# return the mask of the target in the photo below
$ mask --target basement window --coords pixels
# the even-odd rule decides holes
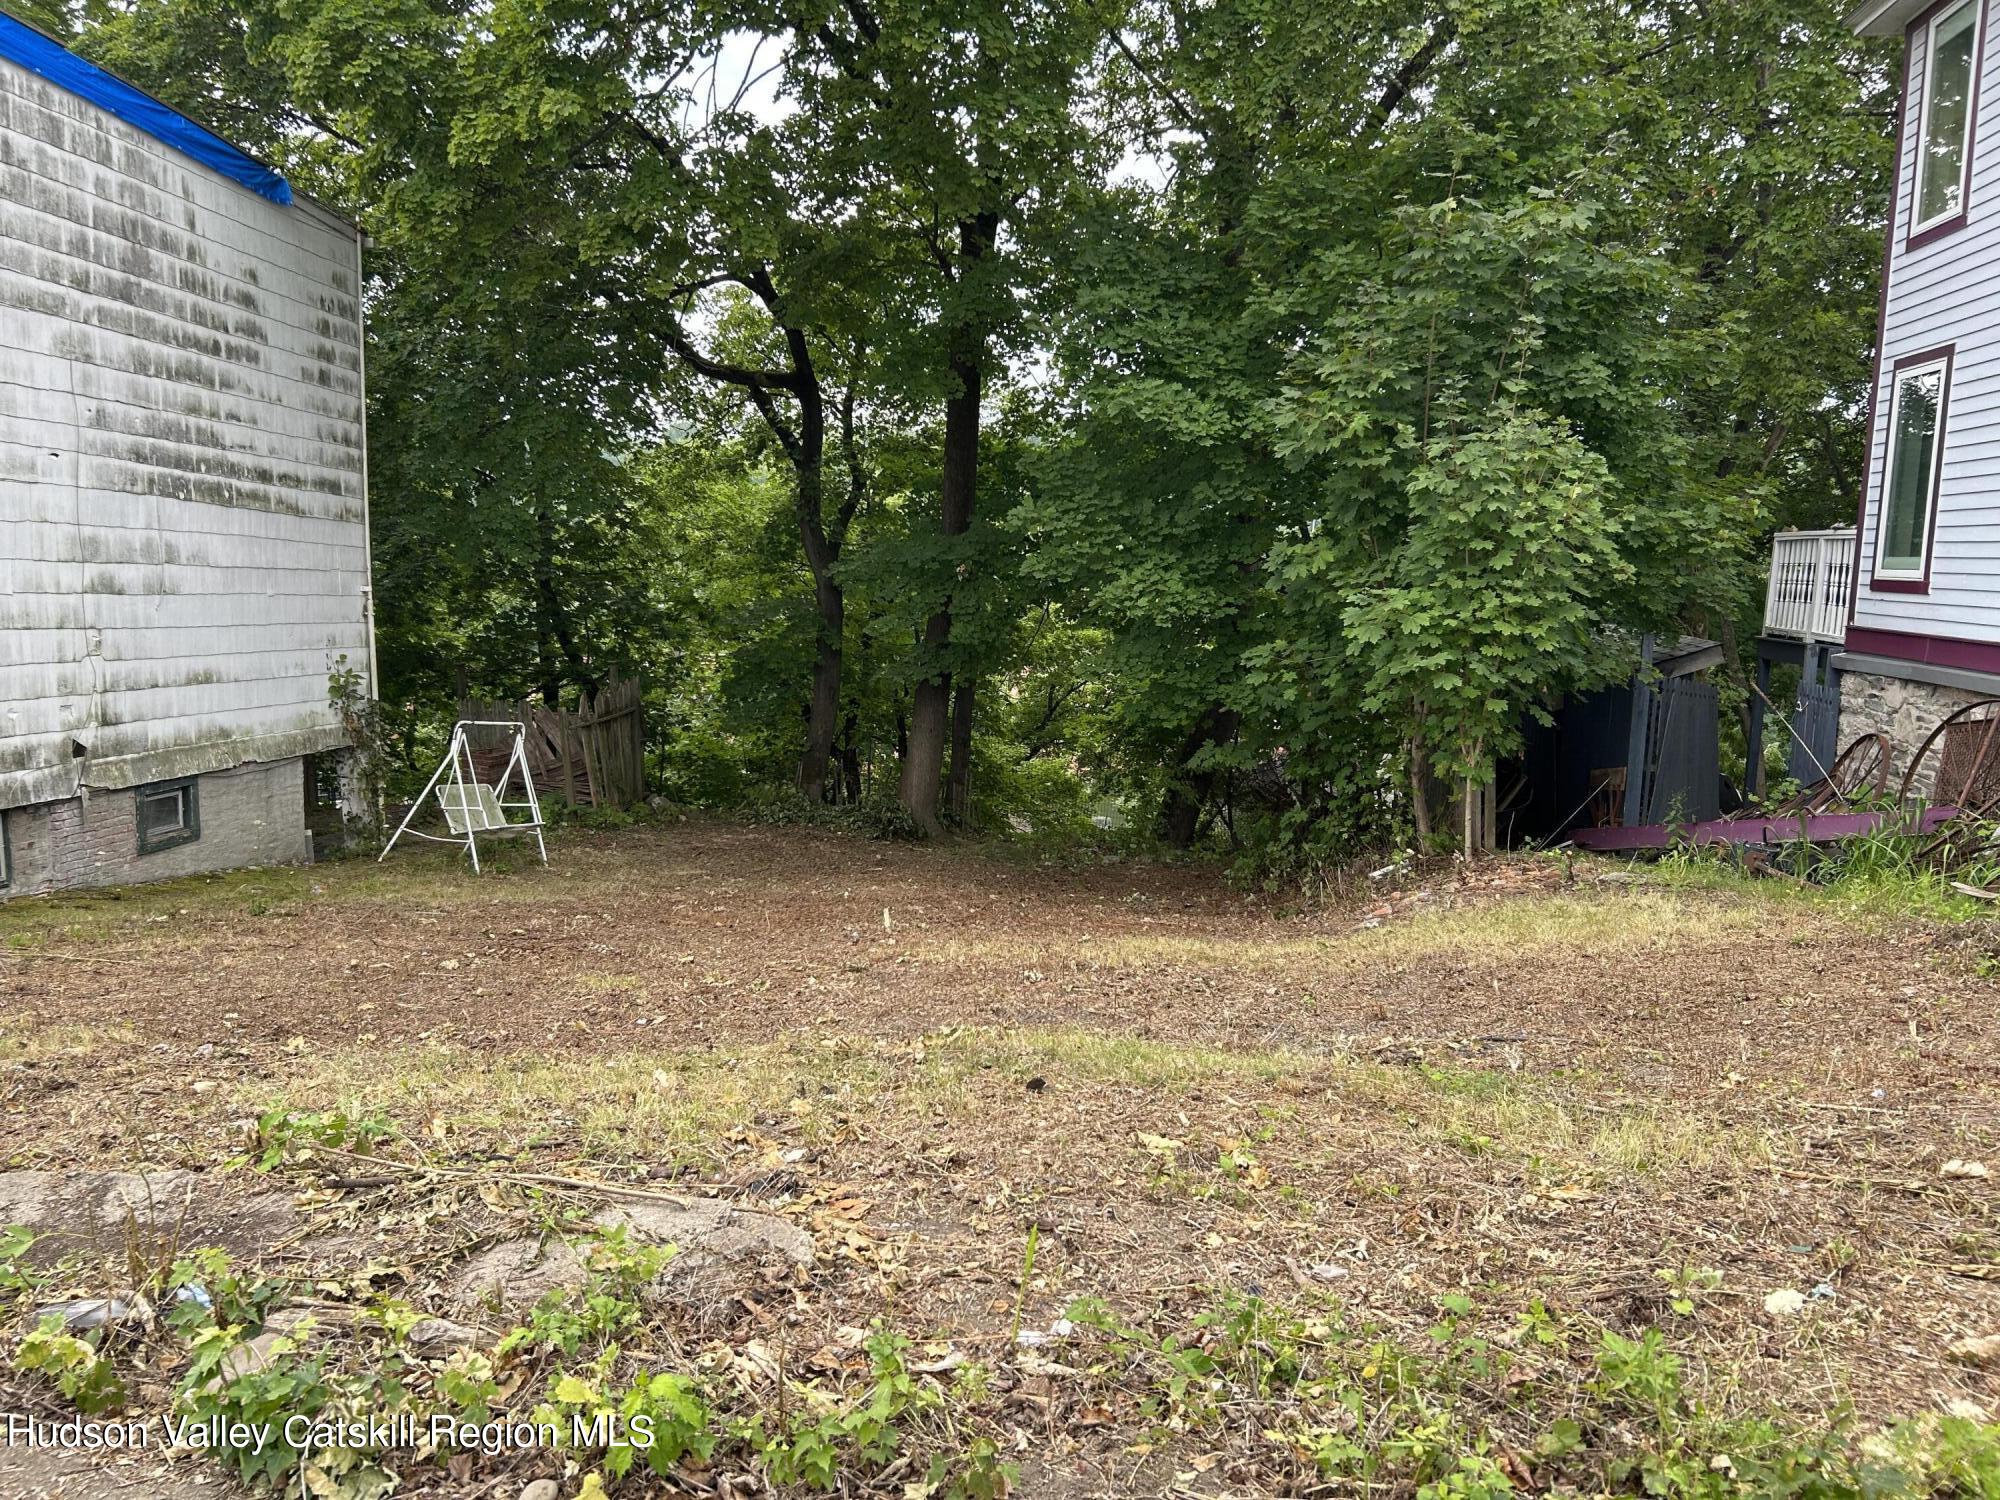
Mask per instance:
[[[151,784],[138,788],[136,793],[138,836],[138,853],[143,856],[195,841],[200,837],[198,783],[194,777],[181,780]]]
[[[1921,233],[1965,213],[1973,112],[1982,0],[1965,0],[1934,19],[1929,27],[1922,101],[1922,130],[1918,146],[1915,233]]]

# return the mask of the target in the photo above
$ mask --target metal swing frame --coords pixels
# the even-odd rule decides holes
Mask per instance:
[[[481,872],[477,836],[533,833],[543,867],[548,864],[543,833],[544,823],[526,751],[526,726],[518,721],[459,720],[454,726],[447,753],[379,855],[380,864],[404,834],[425,841],[464,846],[475,874]],[[497,781],[491,787],[479,780],[468,732],[474,729],[503,729],[512,732],[509,758]],[[410,826],[435,791],[449,834],[428,834]],[[517,770],[525,793],[525,800],[506,800],[507,789]],[[508,810],[527,810],[528,821],[511,821]]]

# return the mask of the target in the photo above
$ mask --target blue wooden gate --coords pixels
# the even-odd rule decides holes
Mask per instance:
[[[1787,767],[1789,776],[1796,782],[1808,786],[1824,778],[1839,752],[1840,696],[1838,673],[1828,672],[1826,681],[1803,680],[1792,716],[1793,736],[1791,740]]]
[[[1648,724],[1646,763],[1647,775],[1644,822],[1703,821],[1719,815],[1719,699],[1716,685],[1687,677],[1665,681],[1655,690]]]

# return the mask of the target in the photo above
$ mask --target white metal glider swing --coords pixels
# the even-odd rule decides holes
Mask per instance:
[[[480,869],[477,836],[533,833],[543,867],[548,863],[542,831],[544,824],[526,750],[526,726],[520,722],[464,720],[456,723],[444,758],[378,857],[379,864],[405,834],[423,840],[464,846],[476,874]],[[468,730],[509,730],[509,756],[498,779],[490,785],[480,780]],[[411,826],[435,789],[449,836],[425,833]],[[507,800],[508,786],[518,770],[525,800]],[[526,821],[510,820],[509,810],[527,812]]]

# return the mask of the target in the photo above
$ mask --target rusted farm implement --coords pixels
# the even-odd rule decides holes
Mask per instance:
[[[1950,873],[2000,853],[2000,698],[1967,704],[1940,723],[1922,743],[1890,795],[1894,752],[1886,735],[1864,734],[1847,745],[1820,779],[1776,803],[1693,824],[1592,828],[1573,835],[1577,847],[1603,852],[1634,852],[1682,847],[1713,847],[1740,853],[1752,869],[1774,870],[1773,853],[1784,848],[1814,849],[1877,835],[1918,839],[1913,858],[1924,866]],[[1989,895],[1977,886],[1963,885],[1970,894]]]

